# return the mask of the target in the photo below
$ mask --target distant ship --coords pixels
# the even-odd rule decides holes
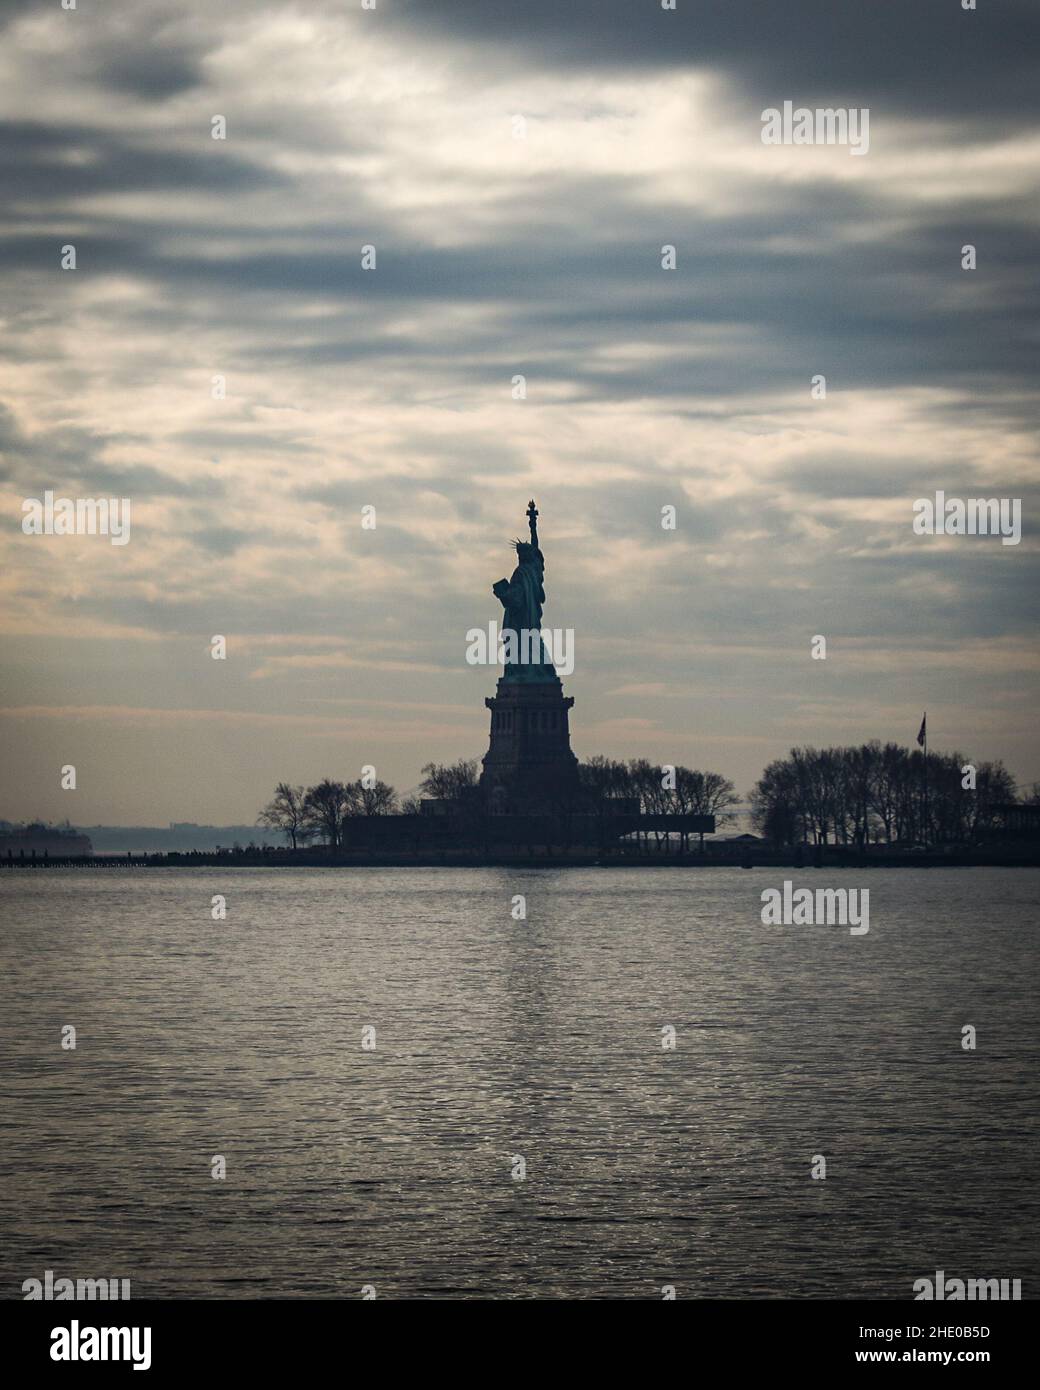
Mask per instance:
[[[38,822],[22,826],[0,823],[0,858],[7,859],[26,858],[91,856],[94,852],[90,838],[69,826],[51,826]]]

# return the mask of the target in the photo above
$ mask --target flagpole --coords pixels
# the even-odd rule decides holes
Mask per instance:
[[[924,738],[924,763],[923,767],[924,785],[924,822],[922,839],[927,849],[928,843],[929,805],[927,767],[928,747],[927,720],[927,712],[925,711],[923,720]]]

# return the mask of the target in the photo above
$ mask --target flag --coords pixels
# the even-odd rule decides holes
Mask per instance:
[[[927,737],[926,724],[926,713],[924,714],[917,738],[917,744],[920,746],[924,746]]]

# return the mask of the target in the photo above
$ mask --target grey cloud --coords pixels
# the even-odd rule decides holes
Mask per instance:
[[[851,451],[843,451],[839,454],[826,455],[815,453],[804,454],[797,462],[786,465],[775,477],[786,489],[816,498],[884,498],[918,496],[923,489],[944,487],[950,476],[950,461],[939,460],[929,463],[913,456],[894,458]]]
[[[169,136],[158,139],[139,133],[129,138],[102,127],[86,125],[49,125],[28,120],[0,122],[0,193],[7,204],[15,202],[22,216],[27,205],[56,204],[103,193],[196,189],[217,191],[284,187],[289,179],[271,166],[245,159],[221,142],[210,140],[208,119],[200,116],[195,150],[189,146],[190,135],[181,132],[179,145]],[[6,216],[9,222],[15,221],[9,206]],[[75,214],[78,223],[83,214]]]
[[[160,34],[146,46],[130,46],[113,52],[100,60],[91,75],[99,85],[143,99],[162,100],[189,90],[199,85],[203,79],[201,60],[204,50],[171,42]]]
[[[968,13],[946,0],[873,0],[869,3],[837,4],[830,0],[798,0],[798,4],[779,4],[772,0],[729,0],[724,4],[679,3],[674,12],[663,12],[657,2],[640,5],[624,0],[528,0],[520,7],[506,0],[399,0],[385,19],[403,34],[431,36],[451,45],[466,41],[491,51],[500,62],[535,68],[646,70],[686,68],[722,69],[749,89],[759,107],[794,100],[840,99],[846,105],[881,105],[928,114],[949,114],[952,104],[972,124],[1020,119],[1040,108],[1034,56],[1040,46],[1040,14],[1030,0],[1006,0],[997,13]]]
[[[189,538],[192,544],[215,555],[231,556],[241,546],[256,539],[251,533],[245,530],[224,525],[210,525],[191,530]]]
[[[63,426],[28,434],[21,428],[12,410],[0,403],[0,456],[4,457],[9,476],[32,495],[49,487],[56,490],[73,489],[82,495],[145,497],[165,497],[220,496],[224,491],[224,483],[216,477],[195,481],[180,479],[163,470],[144,464],[119,465],[106,462],[99,456],[107,445],[127,441],[127,435],[97,435],[76,427]]]

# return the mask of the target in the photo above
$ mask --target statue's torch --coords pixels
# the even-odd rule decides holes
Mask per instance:
[[[532,545],[537,549],[538,548],[537,523],[538,512],[533,499],[530,499],[527,511]]]

